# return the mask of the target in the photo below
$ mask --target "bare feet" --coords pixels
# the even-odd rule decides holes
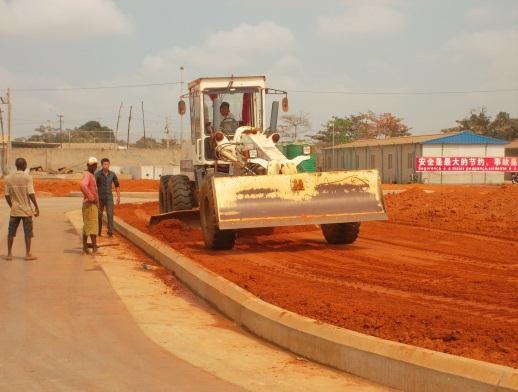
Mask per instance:
[[[30,254],[26,256],[25,259],[27,261],[37,260],[38,259],[37,257],[32,255],[33,254]]]
[[[13,259],[12,255],[8,255],[4,257],[5,260],[10,261]]]
[[[82,255],[89,255],[90,253],[88,249],[87,248],[83,248],[82,253]]]

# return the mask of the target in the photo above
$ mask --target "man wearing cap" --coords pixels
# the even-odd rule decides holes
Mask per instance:
[[[88,236],[90,236],[92,244],[93,254],[97,254],[97,248],[96,237],[99,231],[98,218],[98,195],[96,181],[94,174],[97,168],[98,160],[94,157],[90,157],[87,161],[87,170],[83,173],[83,177],[81,183],[81,190],[84,196],[83,201],[82,213],[83,217],[83,254],[89,254],[88,247]]]

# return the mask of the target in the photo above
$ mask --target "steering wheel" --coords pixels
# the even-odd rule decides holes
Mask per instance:
[[[230,117],[223,119],[220,124],[220,126],[225,133],[232,133],[232,135],[239,126],[239,122],[233,118]]]

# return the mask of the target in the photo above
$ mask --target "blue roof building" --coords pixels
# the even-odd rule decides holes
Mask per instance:
[[[476,134],[467,130],[458,132],[379,139],[366,139],[322,149],[319,159],[319,166],[324,170],[344,170],[371,169],[375,168],[379,170],[382,182],[387,183],[408,183],[413,182],[455,184],[493,183],[504,183],[504,172],[432,172],[420,173],[416,172],[416,157],[504,157],[507,141]]]

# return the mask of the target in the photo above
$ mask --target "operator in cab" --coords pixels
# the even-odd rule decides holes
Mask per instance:
[[[220,106],[220,113],[222,117],[221,123],[227,119],[230,119],[235,121],[235,117],[234,116],[230,111],[230,106],[228,102],[222,102]]]
[[[220,113],[221,117],[220,128],[224,132],[228,134],[233,134],[239,125],[239,122],[235,119],[234,115],[230,111],[230,106],[228,102],[222,102],[220,106]]]

